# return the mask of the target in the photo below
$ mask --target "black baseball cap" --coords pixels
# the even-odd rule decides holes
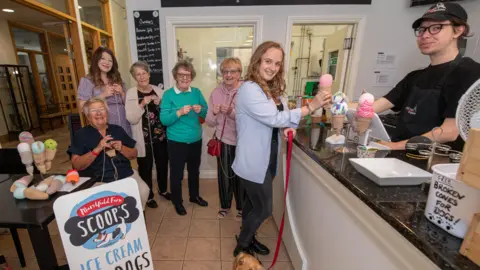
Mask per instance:
[[[425,14],[420,18],[415,21],[412,25],[414,29],[418,28],[424,20],[430,20],[441,21],[450,20],[456,18],[462,20],[466,22],[468,18],[468,14],[462,6],[456,3],[447,3],[439,2],[429,8]]]

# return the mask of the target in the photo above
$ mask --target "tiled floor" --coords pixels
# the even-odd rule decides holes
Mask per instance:
[[[217,180],[201,180],[201,196],[209,202],[209,206],[205,208],[188,202],[188,188],[184,185],[183,193],[184,199],[187,198],[185,206],[188,212],[186,216],[178,216],[170,202],[156,197],[159,207],[155,209],[146,209],[147,229],[155,270],[232,270],[233,252],[235,245],[235,235],[239,233],[240,222],[234,219],[236,212],[231,212],[227,218],[220,220],[216,217],[219,206]],[[52,165],[52,171],[59,173],[66,172],[71,166],[65,151],[70,143],[68,130],[64,126],[35,139],[44,140],[53,137],[59,144],[56,158]],[[261,227],[258,233],[258,239],[270,248],[272,255],[259,257],[262,262],[267,268],[272,261],[278,230],[272,219],[268,219]],[[21,269],[12,239],[9,234],[2,234],[0,238],[0,253],[7,257],[8,263],[15,269]],[[22,269],[38,269],[32,247],[26,230],[19,230],[20,237],[27,262],[27,267]],[[66,259],[56,223],[52,222],[49,227],[57,258],[60,264],[66,264]],[[284,247],[282,246],[277,264],[274,269],[281,270],[293,269],[288,256]],[[3,147],[16,147],[16,142],[3,144]]]

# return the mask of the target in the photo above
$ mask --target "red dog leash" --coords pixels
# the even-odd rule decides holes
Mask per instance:
[[[273,260],[271,265],[269,268],[269,270],[273,268],[276,263],[278,256],[280,247],[282,242],[282,238],[284,226],[284,222],[286,209],[286,204],[287,194],[289,183],[290,172],[291,164],[291,160],[293,141],[293,132],[291,131],[289,132],[288,133],[287,154],[286,161],[286,180],[284,196],[284,210],[282,216],[276,247]]]

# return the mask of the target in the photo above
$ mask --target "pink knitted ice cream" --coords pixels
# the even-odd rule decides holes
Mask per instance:
[[[374,96],[366,91],[367,90],[363,90],[363,92],[359,99],[359,103],[356,114],[356,125],[357,131],[359,134],[363,134],[369,127],[372,119],[374,115],[373,102],[374,104]]]

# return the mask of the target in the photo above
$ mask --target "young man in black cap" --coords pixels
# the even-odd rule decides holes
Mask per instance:
[[[379,113],[391,109],[400,113],[395,131],[392,135],[392,142],[381,142],[393,150],[405,149],[406,141],[412,137],[421,135],[433,139],[431,131],[436,127],[441,127],[443,131],[436,130],[435,138],[442,143],[452,142],[459,138],[455,120],[455,115],[459,100],[472,84],[480,78],[480,64],[467,57],[463,57],[459,54],[458,43],[469,35],[468,15],[460,5],[455,3],[438,3],[430,8],[423,16],[415,21],[412,26],[417,40],[417,44],[422,54],[430,56],[430,65],[424,69],[411,72],[401,81],[385,96],[375,101],[374,106],[375,113]]]

